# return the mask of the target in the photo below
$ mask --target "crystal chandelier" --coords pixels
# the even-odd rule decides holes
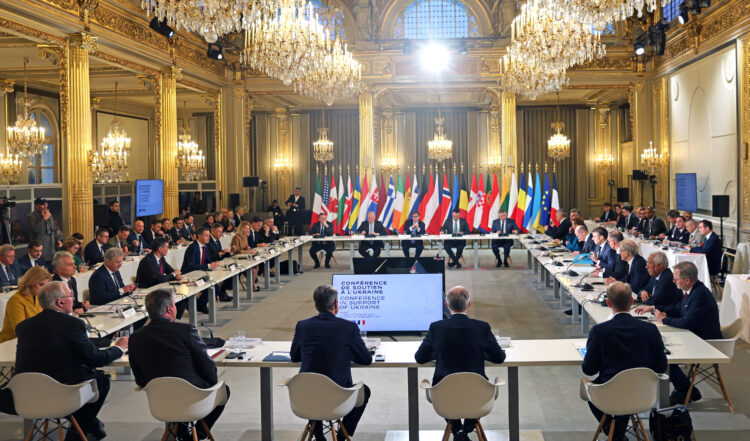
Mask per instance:
[[[181,170],[186,181],[195,181],[200,180],[206,177],[206,170],[205,157],[203,151],[199,149],[198,144],[192,140],[187,123],[187,118],[183,118],[183,126],[180,134],[178,138],[176,159],[177,167]],[[186,101],[183,106],[186,108]]]
[[[552,92],[558,91],[569,83],[565,69],[554,70],[556,69],[545,70],[537,66],[519,61],[512,54],[508,53],[500,61],[500,76],[498,80],[498,85],[505,91],[523,95],[532,100],[535,100],[540,95]]]
[[[7,154],[7,156],[1,153],[0,154],[0,183],[6,185],[19,183],[18,181],[23,170],[23,161],[16,155]]]
[[[131,140],[121,128],[121,122],[118,115],[118,85],[116,81],[115,86],[115,115],[112,120],[107,134],[103,139],[101,143],[101,151],[93,151],[89,153],[89,161],[92,171],[94,181],[98,183],[103,183],[122,182],[128,178],[128,159],[130,151]]]
[[[559,91],[557,94],[557,121],[553,122],[551,126],[556,132],[548,141],[548,154],[554,161],[558,161],[566,159],[570,156],[570,141],[568,137],[561,133],[565,126],[565,123],[560,119],[559,98]]]
[[[614,157],[608,152],[600,153],[595,160],[596,166],[604,170],[608,170],[613,167],[614,161]]]
[[[334,160],[334,143],[328,139],[328,129],[325,125],[325,112],[322,108],[322,127],[318,128],[319,133],[319,137],[313,144],[313,154],[315,162],[321,162],[325,163]]]
[[[29,97],[27,91],[27,64],[30,62],[28,57],[24,59],[23,69],[24,83],[24,96],[19,100],[23,108],[23,114],[18,116],[15,125],[7,127],[7,144],[9,152],[23,158],[33,157],[40,154],[46,150],[45,137],[45,129],[39,126],[32,116],[29,113],[29,108],[34,104],[35,100]]]
[[[428,141],[428,155],[429,159],[439,162],[452,158],[452,141],[447,138],[444,132],[444,118],[440,116],[440,107],[439,110],[438,118],[435,118],[436,132],[432,140]]]
[[[282,154],[276,158],[273,165],[275,173],[282,175],[287,175],[292,173],[293,167],[293,163],[291,159]]]
[[[496,152],[493,152],[488,155],[487,163],[488,169],[495,171],[499,171],[502,166],[502,158],[500,154]]]
[[[669,3],[672,0],[554,0],[551,1],[556,3],[567,11],[567,15],[571,20],[579,22],[588,26],[592,26],[595,31],[600,32],[610,23],[627,19],[637,13],[638,18],[642,16],[642,12],[645,6],[649,12],[653,12],[659,2],[662,7]]]
[[[386,153],[383,157],[381,161],[381,172],[385,175],[397,173],[399,167],[397,159],[392,153]]]
[[[657,153],[652,141],[650,141],[650,146],[647,150],[646,148],[641,155],[641,161],[648,169],[653,170],[660,167],[663,163],[665,159],[661,154]]]

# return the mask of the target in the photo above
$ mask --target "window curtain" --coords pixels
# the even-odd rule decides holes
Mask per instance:
[[[356,173],[356,167],[359,163],[359,119],[358,110],[349,109],[345,110],[325,110],[325,125],[328,129],[328,139],[334,143],[334,158],[332,162],[335,180],[338,184],[339,165],[345,182],[347,175],[347,165],[353,178]],[[311,194],[314,194],[316,182],[316,163],[313,159],[313,142],[319,138],[318,129],[323,126],[322,113],[319,109],[309,113],[310,144],[308,147],[310,151],[310,184]],[[328,176],[331,176],[331,163],[328,163]],[[324,171],[321,165],[318,172],[322,176]]]

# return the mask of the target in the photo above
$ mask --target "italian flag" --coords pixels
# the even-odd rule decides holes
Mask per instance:
[[[312,211],[311,222],[310,226],[311,226],[318,222],[318,218],[319,214],[322,210],[323,205],[322,201],[321,184],[319,175],[316,179],[316,188],[314,196]]]

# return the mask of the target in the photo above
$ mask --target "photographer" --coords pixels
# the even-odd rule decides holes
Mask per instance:
[[[0,200],[0,245],[8,244],[13,245],[12,234],[12,228],[10,222],[9,208],[15,207],[15,197],[9,198],[5,197]]]
[[[28,214],[26,220],[28,241],[37,240],[43,244],[43,256],[45,260],[50,261],[54,254],[56,249],[62,246],[62,242],[56,239],[56,233],[57,230],[54,219],[48,208],[47,200],[41,198],[36,198],[34,202],[34,211]]]

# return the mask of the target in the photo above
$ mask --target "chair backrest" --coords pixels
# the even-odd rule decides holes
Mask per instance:
[[[25,419],[64,418],[74,413],[87,403],[96,401],[98,397],[98,388],[95,380],[90,380],[74,385],[65,385],[44,374],[38,373],[21,373],[13,376],[7,387],[12,394],[16,412]]]
[[[279,384],[288,388],[291,410],[298,417],[302,419],[332,421],[342,418],[354,408],[364,402],[364,390],[361,382],[350,388],[343,388],[324,375],[315,373],[299,373]]]
[[[222,380],[211,388],[204,389],[198,388],[182,378],[172,377],[159,377],[151,380],[143,389],[146,393],[151,413],[154,418],[162,422],[198,421],[204,418],[218,406],[225,404],[227,400],[226,389]]]
[[[735,346],[737,340],[735,337],[730,339],[723,339],[705,340],[710,344],[729,358],[732,359],[734,354]]]
[[[437,384],[427,390],[428,396],[433,405],[435,412],[440,416],[446,419],[463,419],[467,418],[478,419],[488,415],[492,410],[497,394],[498,387],[477,373],[466,372],[449,374]]]
[[[741,316],[729,325],[721,328],[722,335],[724,339],[736,339],[740,338],[744,329],[745,324],[744,320]]]
[[[634,368],[622,371],[603,384],[586,383],[586,389],[590,402],[607,415],[631,415],[648,411],[653,408],[657,400],[659,376],[653,370],[646,368]]]

